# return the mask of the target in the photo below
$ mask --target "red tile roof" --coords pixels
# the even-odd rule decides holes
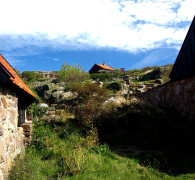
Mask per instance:
[[[99,66],[105,69],[114,70],[112,67],[104,65],[96,64]]]
[[[2,55],[0,53],[0,65],[5,71],[9,76],[11,81],[20,88],[24,90],[26,92],[32,96],[36,98],[36,96],[29,88],[21,79],[18,74],[14,71],[10,64],[6,61]]]

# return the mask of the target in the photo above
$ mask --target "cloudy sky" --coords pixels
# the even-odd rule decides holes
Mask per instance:
[[[195,0],[0,0],[0,52],[13,67],[17,67],[20,71],[29,70],[59,70],[63,62],[82,65],[87,71],[96,63],[102,64],[104,60],[107,65],[117,68],[123,67],[127,69],[138,68],[148,66],[169,64],[174,62],[188,30],[191,22],[195,14]]]

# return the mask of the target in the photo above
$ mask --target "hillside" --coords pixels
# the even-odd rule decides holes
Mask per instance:
[[[193,152],[194,122],[188,122],[173,109],[166,108],[162,109],[134,99],[125,101],[125,102],[113,100],[118,94],[120,98],[123,93],[146,91],[156,86],[160,86],[165,82],[159,78],[168,77],[171,65],[159,67],[149,67],[138,70],[130,70],[125,73],[111,74],[95,74],[96,77],[105,77],[104,81],[90,79],[89,75],[82,70],[74,69],[71,65],[67,71],[62,69],[59,74],[60,78],[50,78],[45,79],[34,73],[38,79],[28,81],[38,94],[50,107],[42,107],[35,103],[29,106],[27,114],[30,116],[33,122],[33,132],[31,144],[28,145],[24,154],[17,158],[9,176],[10,180],[25,179],[114,179],[184,179],[194,179],[194,157]],[[29,73],[31,78],[33,73]]]

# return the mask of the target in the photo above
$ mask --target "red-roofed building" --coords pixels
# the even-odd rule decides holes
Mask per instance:
[[[112,67],[108,66],[107,67],[104,61],[103,65],[97,64],[94,65],[89,71],[90,74],[94,73],[98,73],[103,71],[106,72],[110,72],[114,70]]]
[[[26,115],[26,107],[32,103],[35,100],[36,96],[30,89],[22,80],[19,76],[1,54],[0,56],[0,179],[4,177],[6,178],[6,174],[10,168],[11,162],[21,151],[23,146],[23,136],[25,135],[24,131],[28,131],[28,136],[30,133],[30,129],[25,127],[30,127],[30,122],[27,122]],[[23,128],[25,124],[24,130]]]

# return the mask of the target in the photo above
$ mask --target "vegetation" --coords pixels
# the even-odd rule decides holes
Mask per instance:
[[[101,73],[103,74],[99,73],[93,73],[95,74],[90,74],[90,79],[96,80],[97,82],[97,80],[100,81],[104,82],[107,81],[112,81],[113,79],[120,78],[124,77],[126,74],[122,73]]]
[[[25,81],[32,82],[37,80],[41,78],[41,76],[38,72],[28,71],[23,71],[22,76],[22,77]]]
[[[108,98],[108,94],[109,94],[108,90],[104,88],[102,88],[96,83],[92,83],[88,82],[81,85],[82,84],[75,84],[74,88],[72,89],[73,91],[78,93],[78,96],[74,103],[76,104],[75,109],[75,113],[76,119],[77,119],[79,124],[87,128],[89,126],[94,125],[96,118],[97,117],[101,115],[104,111],[104,109],[103,102]]]
[[[106,88],[115,92],[118,91],[122,90],[121,89],[121,82],[114,82],[107,84]]]
[[[32,143],[26,148],[26,152],[17,158],[13,167],[9,174],[9,180],[44,179],[121,179],[195,179],[195,174],[180,175],[175,177],[159,171],[153,168],[152,164],[148,164],[141,162],[139,158],[133,157],[130,152],[127,154],[123,154],[127,157],[121,157],[110,150],[109,146],[105,144],[99,145],[98,133],[96,128],[91,128],[86,131],[78,125],[77,121],[68,119],[51,122],[42,119],[38,121],[34,121],[33,130],[34,128]],[[39,109],[41,113],[33,114],[33,118],[37,116],[42,117],[42,115],[44,110]],[[134,113],[139,106],[139,109],[142,105],[132,105],[132,109]],[[31,108],[31,112],[38,111],[34,104]],[[120,111],[121,116],[115,116],[120,118],[126,115]],[[142,108],[147,115],[148,108]],[[158,115],[163,113],[163,112],[155,110]],[[113,127],[111,122],[109,130],[111,131]],[[153,117],[152,113],[149,117]]]
[[[85,81],[88,78],[82,68],[63,64],[59,76],[59,81],[64,81],[71,84],[70,89],[79,95],[75,98],[71,99],[71,102],[67,109],[69,114],[72,113],[74,118],[70,119],[64,114],[54,121],[49,121],[43,117],[47,109],[41,108],[35,103],[28,108],[28,113],[33,117],[33,132],[32,143],[26,148],[25,153],[18,156],[12,169],[9,174],[9,180],[44,179],[111,179],[158,179],[195,179],[194,168],[194,156],[193,141],[194,133],[193,128],[195,125],[193,121],[188,122],[171,109],[163,110],[137,101],[133,101],[128,104],[119,106],[105,102],[109,94],[109,90],[116,91],[120,90],[121,86],[119,82],[109,83],[105,83],[107,88],[101,88],[98,84]],[[148,66],[141,73],[151,70]]]
[[[65,63],[63,64],[62,65],[61,69],[58,73],[59,77],[58,75],[58,81],[61,82],[75,83],[76,82],[84,82],[84,81],[89,79],[89,77],[88,73],[84,72],[84,70],[82,66],[78,65],[68,65]]]

